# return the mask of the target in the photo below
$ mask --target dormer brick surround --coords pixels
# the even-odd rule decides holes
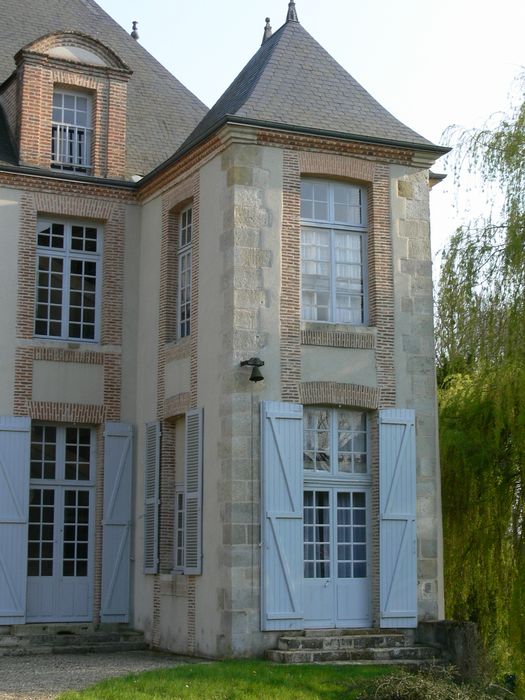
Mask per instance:
[[[126,171],[126,140],[127,84],[132,72],[111,50],[91,38],[76,32],[62,33],[45,36],[19,51],[15,57],[17,67],[13,78],[5,83],[4,95],[8,96],[12,88],[11,80],[16,83],[16,116],[11,109],[5,109],[18,148],[20,165],[51,169],[51,129],[53,94],[55,90],[76,91],[86,94],[91,98],[92,106],[91,124],[92,128],[91,153],[89,174],[96,177],[118,179],[123,178]]]

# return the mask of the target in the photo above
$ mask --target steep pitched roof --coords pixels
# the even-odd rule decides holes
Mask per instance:
[[[181,147],[180,153],[192,147],[230,118],[248,122],[294,127],[313,132],[328,132],[374,140],[433,148],[432,143],[399,121],[377,102],[297,21],[289,16],[286,23],[274,34],[265,40],[258,51]]]
[[[38,38],[51,32],[69,30],[88,34],[112,49],[133,71],[128,88],[127,151],[127,170],[129,174],[148,172],[172,155],[206,112],[206,106],[161,65],[135,40],[92,0],[2,0],[0,31],[0,85],[8,78],[15,68],[13,57],[20,49]]]

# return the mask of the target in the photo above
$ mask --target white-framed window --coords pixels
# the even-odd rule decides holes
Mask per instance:
[[[92,113],[92,103],[91,96],[84,93],[71,91],[55,90],[53,96],[52,124],[51,129],[51,166],[57,169],[88,173],[91,171]]]
[[[41,219],[37,226],[37,249],[35,332],[35,336],[68,340],[97,341],[99,333],[99,302],[101,278],[101,260],[102,238],[101,227],[93,223],[51,220]]]
[[[178,252],[178,288],[177,292],[178,320],[178,328],[177,335],[179,339],[189,336],[191,332],[191,289],[192,281],[191,277],[192,271],[192,207],[190,206],[180,212],[179,223]]]
[[[303,462],[305,474],[321,476],[336,476],[340,477],[367,476],[369,472],[368,444],[369,446],[367,416],[365,412],[346,409],[335,409],[324,407],[305,407],[303,423],[304,427],[304,439]]]
[[[302,320],[354,324],[365,324],[367,320],[367,298],[366,269],[367,265],[366,216],[367,210],[365,190],[359,186],[337,181],[326,181],[304,178],[301,182],[301,260]]]

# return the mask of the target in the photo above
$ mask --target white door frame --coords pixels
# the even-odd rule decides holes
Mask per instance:
[[[329,556],[326,561],[328,575],[319,577],[304,577],[303,583],[304,591],[304,628],[330,628],[369,627],[372,619],[371,601],[371,489],[369,485],[313,482],[305,480],[304,492],[328,493],[328,538]],[[364,493],[366,500],[366,511],[364,528],[366,552],[366,577],[339,577],[338,524],[338,494]]]
[[[35,424],[34,429],[51,428],[50,436],[55,435],[54,443],[49,441],[41,447],[33,432],[32,462],[27,467],[31,470],[30,491],[51,492],[53,496],[48,496],[49,503],[30,503],[27,554],[28,561],[27,586],[27,622],[72,622],[91,621],[93,617],[93,601],[96,488],[96,433],[91,427],[44,424]],[[78,478],[81,474],[79,450],[76,463],[73,454],[73,446],[66,446],[66,432],[69,428],[89,430],[89,478]],[[78,495],[88,492],[88,511],[86,520],[85,498]],[[82,549],[87,535],[87,563]],[[72,472],[76,472],[77,478],[72,478]]]

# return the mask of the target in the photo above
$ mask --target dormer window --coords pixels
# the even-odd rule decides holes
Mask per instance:
[[[52,167],[63,170],[88,173],[91,171],[91,151],[92,113],[91,96],[80,93],[55,90],[53,96],[53,106],[51,139]]]

